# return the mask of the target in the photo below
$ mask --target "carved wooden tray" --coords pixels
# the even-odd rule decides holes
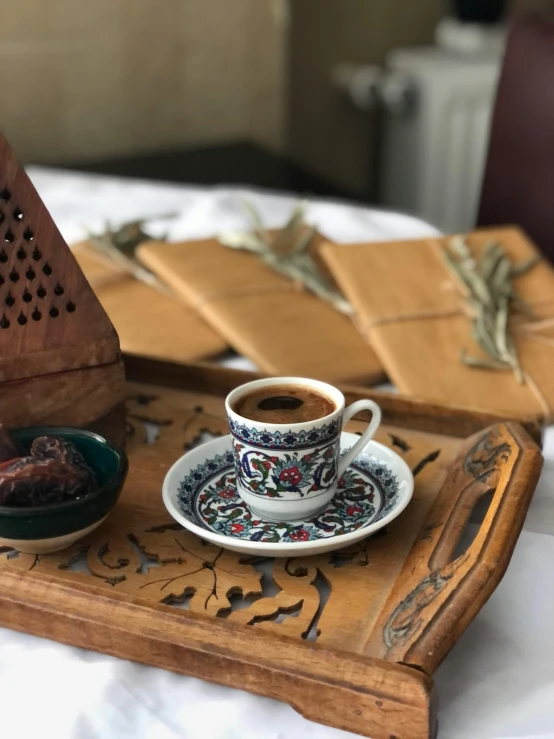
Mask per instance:
[[[310,719],[377,739],[428,737],[436,733],[433,673],[500,581],[512,553],[540,472],[542,459],[535,426],[506,422],[492,416],[434,406],[366,390],[347,390],[348,403],[361,395],[374,397],[383,407],[384,424],[376,438],[395,447],[415,471],[415,495],[408,509],[382,533],[351,548],[310,558],[266,560],[249,558],[215,548],[179,528],[166,513],[161,500],[161,483],[168,466],[185,450],[209,435],[227,433],[222,397],[251,374],[200,365],[183,366],[127,357],[129,478],[117,509],[102,527],[70,549],[55,555],[36,556],[4,551],[0,555],[0,625],[285,700]],[[460,547],[460,540],[475,504],[492,491],[491,502],[473,541]],[[353,422],[348,429],[358,431],[361,422]]]

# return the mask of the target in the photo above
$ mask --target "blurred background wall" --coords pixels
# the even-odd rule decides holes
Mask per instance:
[[[459,185],[473,193],[459,213],[448,214],[448,205],[433,205],[442,184],[429,188],[428,205],[416,201],[417,179],[428,175],[415,163],[405,176],[404,155],[398,154],[393,195],[387,202],[378,191],[382,181],[374,172],[375,154],[385,148],[375,130],[375,116],[358,108],[332,84],[333,70],[342,63],[383,65],[393,49],[433,44],[438,21],[451,11],[454,0],[157,0],[19,0],[4,4],[0,32],[0,126],[24,162],[69,165],[169,151],[236,142],[251,142],[341,189],[346,194],[413,212],[449,230],[472,224],[486,140],[486,121],[482,124],[474,173]],[[510,11],[539,11],[551,7],[554,0],[507,0]],[[226,171],[248,172],[242,148]],[[412,183],[412,192],[402,196],[402,178]],[[493,78],[487,94],[491,107],[495,83]],[[253,158],[252,173],[261,170],[257,159]],[[500,68],[500,55],[496,55],[495,70]],[[462,198],[453,191],[452,203]],[[479,4],[486,0],[462,0]]]
[[[237,139],[253,139],[275,150],[284,146],[284,66],[286,14],[286,0],[18,0],[12,3],[3,1],[0,29],[0,126],[24,161],[61,163]]]

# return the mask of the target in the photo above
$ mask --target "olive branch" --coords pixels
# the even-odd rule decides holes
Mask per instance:
[[[307,224],[304,219],[306,204],[301,202],[296,205],[287,223],[273,238],[265,226],[257,209],[247,201],[243,201],[243,205],[252,223],[252,230],[241,232],[229,232],[221,234],[218,239],[221,244],[227,247],[248,251],[258,256],[265,264],[294,281],[300,283],[306,289],[332,305],[339,312],[349,315],[353,314],[353,308],[341,294],[336,291],[319,269],[317,264],[309,252],[308,248],[316,231],[314,227]]]
[[[458,236],[451,238],[443,250],[443,256],[446,264],[462,284],[472,323],[472,336],[488,358],[484,359],[468,355],[462,350],[460,354],[460,361],[469,366],[489,369],[513,371],[518,383],[522,384],[524,379],[523,373],[509,328],[510,309],[514,307],[530,316],[533,316],[531,308],[514,290],[512,282],[513,278],[524,274],[540,260],[540,256],[535,256],[517,265],[512,264],[511,260],[499,244],[494,242],[487,245],[479,259],[474,258],[464,238]]]

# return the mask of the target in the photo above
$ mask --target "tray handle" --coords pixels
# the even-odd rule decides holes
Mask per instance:
[[[393,661],[417,667],[432,674],[495,589],[506,570],[523,524],[542,466],[542,453],[530,436],[517,422],[497,425],[471,437],[462,449],[433,505],[381,615],[378,626],[381,630],[381,656]],[[492,500],[474,539],[465,552],[453,558],[475,505],[483,496],[492,492]]]

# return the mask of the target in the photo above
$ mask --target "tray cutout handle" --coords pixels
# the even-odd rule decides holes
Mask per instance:
[[[420,668],[430,674],[436,669],[499,583],[509,563],[542,467],[542,455],[537,445],[518,423],[497,424],[470,438],[459,454],[442,487],[386,603],[366,652],[393,661]],[[475,505],[490,491],[494,491],[487,511],[473,541],[460,556],[452,558]],[[375,639],[380,639],[380,649],[374,649]]]
[[[451,515],[447,520],[434,551],[429,560],[429,569],[433,571],[443,569],[448,565],[462,558],[474,544],[485,521],[489,510],[493,502],[497,487],[486,487],[476,484],[465,489],[455,505]]]

